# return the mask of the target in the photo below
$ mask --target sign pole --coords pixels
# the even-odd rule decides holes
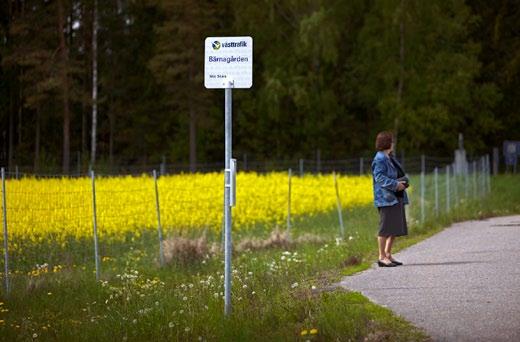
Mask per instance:
[[[225,92],[225,177],[224,198],[225,202],[224,207],[225,235],[225,270],[224,289],[225,315],[228,316],[231,314],[231,258],[232,254],[231,227],[232,222],[231,209],[231,176],[232,140],[232,94],[233,82],[229,81],[226,85]]]
[[[232,158],[232,88],[252,88],[253,78],[253,41],[251,36],[238,36],[234,37],[207,37],[205,41],[204,86],[209,89],[225,89],[225,148],[224,193],[223,237],[224,247],[224,316],[229,317],[231,313],[232,255],[232,239],[231,235],[232,219],[232,208],[236,203],[236,173],[237,165],[236,160]]]

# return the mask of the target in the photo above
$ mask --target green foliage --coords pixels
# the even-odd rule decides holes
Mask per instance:
[[[445,0],[441,1],[391,0],[378,1],[350,0],[219,1],[121,0],[117,1],[98,1],[99,19],[99,117],[98,133],[100,160],[108,160],[108,164],[138,164],[159,163],[164,154],[168,162],[204,161],[213,162],[221,159],[223,134],[222,119],[223,96],[221,92],[203,88],[203,42],[205,37],[223,35],[251,35],[254,40],[254,84],[252,89],[234,91],[234,146],[238,154],[247,153],[251,159],[310,158],[319,148],[324,159],[371,153],[375,134],[381,129],[397,129],[400,149],[409,153],[449,154],[457,146],[457,133],[464,132],[467,150],[472,154],[481,153],[507,139],[518,139],[520,47],[518,40],[520,6],[516,2]],[[60,60],[56,2],[18,1],[5,1],[0,8],[0,71],[1,75],[0,114],[4,147],[0,162],[26,165],[36,158],[36,122],[41,122],[41,154],[53,155],[60,161],[63,104],[61,71],[66,68],[71,116],[71,152],[80,151],[87,161],[90,132],[93,0],[63,0],[67,24],[63,26],[68,54],[67,66]]]

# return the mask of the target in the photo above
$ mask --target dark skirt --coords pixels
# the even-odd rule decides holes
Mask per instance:
[[[378,209],[380,216],[380,220],[379,231],[378,236],[388,237],[389,236],[403,236],[408,234],[405,212],[405,207],[402,197],[398,197],[398,203],[392,206],[380,207]]]

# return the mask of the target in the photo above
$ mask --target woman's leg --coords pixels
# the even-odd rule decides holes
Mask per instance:
[[[383,260],[387,258],[386,255],[386,251],[387,237],[383,236],[378,236],[379,255],[379,260]]]
[[[395,239],[395,236],[390,236],[386,239],[386,243],[384,249],[385,255],[390,261],[392,258],[391,252],[393,244],[393,243]]]

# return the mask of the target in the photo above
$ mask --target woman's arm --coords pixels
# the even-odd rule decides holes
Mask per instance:
[[[399,183],[397,180],[389,178],[386,173],[388,169],[382,160],[375,160],[373,164],[373,174],[375,182],[379,183],[382,187],[392,191],[397,192]]]

